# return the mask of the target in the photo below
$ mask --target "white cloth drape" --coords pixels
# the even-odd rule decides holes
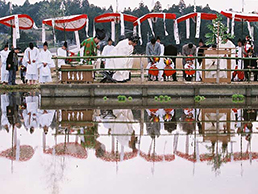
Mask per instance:
[[[139,19],[137,20],[138,26],[138,35],[140,38],[140,45],[142,45],[142,41],[141,30],[141,24]]]
[[[168,33],[166,29],[166,14],[164,12],[163,17],[164,26],[165,36],[168,36]]]
[[[229,33],[230,27],[230,18],[227,18],[227,33]]]
[[[52,20],[52,24],[53,30],[54,40],[54,44],[56,44],[56,40],[55,29],[55,22],[53,18]]]
[[[15,30],[16,35],[16,39],[19,39],[20,37],[19,24],[19,20],[18,15],[15,15],[15,21],[14,19],[15,26],[16,32]]]
[[[111,23],[111,38],[114,42],[115,40],[115,34],[116,36],[115,31],[115,23],[113,20]]]
[[[155,37],[155,33],[154,32],[151,18],[148,18],[149,28],[150,26],[151,31],[153,36]]]
[[[190,37],[190,19],[187,19],[186,22],[186,38],[189,39]]]
[[[93,37],[97,36],[96,35],[95,26],[95,22],[93,22]]]
[[[74,31],[76,43],[78,49],[80,49],[80,40],[78,31]]]
[[[121,36],[124,36],[125,34],[125,29],[124,18],[124,14],[120,13],[120,18],[121,32]]]
[[[251,27],[250,22],[247,21],[247,25],[249,33],[250,36],[253,41],[254,39]]]
[[[87,17],[85,29],[86,35],[86,37],[89,37],[88,33],[89,27],[89,19]]]
[[[235,19],[235,14],[232,14],[232,20],[231,31],[231,35],[234,35],[234,31]]]
[[[46,40],[45,28],[45,24],[42,24],[42,42],[43,44]]]
[[[201,13],[197,13],[196,29],[196,34],[195,38],[199,38],[200,37],[200,33],[201,19]]]
[[[178,24],[176,19],[174,22],[174,36],[176,43],[176,44],[180,44],[180,42],[178,30]]]

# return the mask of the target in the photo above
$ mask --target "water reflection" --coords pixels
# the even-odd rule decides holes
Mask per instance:
[[[1,95],[0,163],[11,169],[11,174],[19,172],[22,165],[31,164],[26,168],[31,172],[39,170],[41,174],[38,179],[44,178],[43,190],[50,190],[54,193],[67,193],[61,191],[64,184],[72,181],[73,174],[88,171],[91,165],[101,169],[107,167],[111,178],[112,171],[119,175],[126,169],[137,164],[144,169],[144,172],[139,169],[140,173],[154,176],[158,176],[169,168],[182,173],[182,177],[188,174],[186,166],[190,166],[193,175],[200,170],[207,166],[205,173],[219,175],[230,168],[230,164],[235,167],[234,175],[244,175],[244,166],[249,165],[251,169],[256,167],[250,165],[258,160],[257,110],[253,109],[195,109],[191,108],[173,109],[151,109],[140,110],[120,109],[106,110],[96,109],[92,110],[86,109],[40,110],[40,95],[36,93],[7,93]],[[104,171],[99,171],[95,168],[97,176],[103,176]],[[185,169],[175,167],[185,164]],[[85,169],[79,172],[75,169],[80,168]],[[157,164],[161,164],[165,167],[163,169]],[[115,169],[109,166],[108,164],[114,165]],[[11,160],[11,165],[5,162]],[[9,175],[6,170],[4,175]]]

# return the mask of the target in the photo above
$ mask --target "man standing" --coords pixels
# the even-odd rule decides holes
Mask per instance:
[[[161,40],[159,36],[158,35],[157,40],[156,42],[160,44],[161,52],[160,56],[164,56],[165,47],[162,43],[161,45]]]
[[[194,43],[189,42],[191,43],[185,44],[182,48],[182,55],[184,56],[188,56],[190,55],[195,56],[196,54],[196,46],[192,44]],[[186,63],[186,59],[183,59],[183,67],[185,67]],[[186,74],[184,70],[183,72],[183,76],[186,80]]]
[[[8,83],[9,73],[6,69],[6,62],[8,55],[10,51],[9,52],[8,44],[6,44],[4,48],[5,49],[0,52],[2,65],[1,70],[1,81],[3,85],[4,83],[4,85]]]
[[[113,41],[110,37],[108,40],[108,43],[104,48],[102,52],[102,56],[109,56],[110,52],[114,49],[113,42]],[[106,63],[107,65],[110,59],[102,59],[102,62],[105,68]]]
[[[37,68],[38,63],[39,51],[34,45],[33,43],[29,43],[29,47],[25,50],[24,54],[23,63],[27,68],[26,77],[29,82],[30,85],[35,84],[38,79],[38,66]]]
[[[241,39],[239,39],[238,42],[238,46],[236,48],[236,58],[243,58],[244,56],[244,48],[243,43]],[[232,81],[243,81],[244,79],[244,72],[242,71],[235,71],[234,73],[233,71]],[[236,59],[236,65],[235,69],[240,70],[244,68],[244,61],[241,59]]]
[[[96,32],[96,36],[94,37],[89,38],[84,40],[81,44],[82,47],[84,47],[83,56],[97,56],[97,51],[98,47],[97,44],[102,40],[105,38],[105,34],[104,30],[101,30],[97,29]],[[86,62],[87,64],[91,65],[93,60],[91,59],[87,59]]]
[[[39,82],[42,83],[52,82],[51,71],[51,67],[54,67],[54,63],[52,59],[52,55],[50,51],[48,49],[48,44],[46,41],[43,45],[43,49],[39,54],[39,67],[40,73]]]
[[[6,63],[7,64],[6,69],[7,70],[9,71],[8,85],[18,85],[15,83],[16,77],[16,71],[18,71],[18,57],[17,53],[21,52],[20,51],[20,48],[14,48],[8,55]]]
[[[68,49],[67,51],[68,46],[67,42],[64,42],[63,46],[62,47],[57,49],[57,56],[62,57],[67,57],[68,55]],[[62,65],[65,65],[65,59],[58,59],[58,68],[61,68]]]

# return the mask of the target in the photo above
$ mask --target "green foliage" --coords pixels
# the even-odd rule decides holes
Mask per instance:
[[[225,40],[228,39],[232,39],[235,37],[230,34],[226,34],[228,28],[223,24],[222,17],[220,14],[217,14],[217,18],[213,20],[212,19],[212,24],[210,24],[207,26],[208,28],[211,32],[205,34],[205,38],[207,38],[206,44],[209,45],[218,43],[218,36],[220,40],[221,38],[222,43],[225,43]]]
[[[122,95],[120,95],[116,98],[118,98],[118,102],[126,102],[126,96]]]
[[[204,96],[201,96],[199,95],[194,97],[195,102],[199,103],[200,102],[206,99]]]
[[[129,101],[132,101],[133,99],[130,95],[128,98]]]
[[[108,99],[107,96],[104,96],[103,99],[105,101],[109,100]]]
[[[240,103],[244,102],[244,97],[245,99],[244,95],[239,94],[236,94],[232,95],[232,101],[235,103]]]

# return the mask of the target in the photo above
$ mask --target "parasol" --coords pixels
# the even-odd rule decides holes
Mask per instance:
[[[44,150],[44,153],[47,154],[51,154],[59,156],[63,156],[66,155],[81,159],[86,159],[88,155],[87,156],[87,152],[83,146],[77,143],[73,142],[69,143],[61,143],[56,145],[52,148]]]
[[[95,23],[104,23],[111,22],[111,37],[114,42],[115,40],[115,24],[120,22],[121,32],[121,36],[124,36],[125,34],[125,26],[124,21],[131,22],[133,22],[132,23],[138,19],[137,17],[131,15],[120,13],[107,13],[100,15],[96,17],[95,17],[94,21],[93,32],[93,36],[95,36]]]
[[[78,31],[84,28],[85,26],[86,33],[86,37],[88,37],[88,26],[89,20],[88,22],[88,17],[86,14],[82,14],[80,15],[74,15],[61,17],[55,18],[46,19],[42,21],[42,42],[45,42],[46,37],[45,32],[45,25],[47,25],[52,27],[55,29],[60,30],[65,32],[67,31],[71,32],[71,31],[75,33],[76,43],[79,49],[80,47],[80,42],[79,35]],[[56,42],[55,32],[54,35],[54,42]]]
[[[258,14],[241,13],[229,11],[221,11],[221,14],[227,17],[227,26],[229,30],[229,25],[230,19],[232,20],[231,27],[231,34],[234,35],[234,29],[235,21],[241,22],[242,21],[246,21],[250,37],[253,39],[254,37],[251,28],[250,22],[257,22],[258,20]]]
[[[176,19],[176,15],[171,13],[149,13],[145,15],[138,19],[134,22],[134,26],[138,26],[138,34],[141,39],[141,43],[142,45],[141,28],[141,23],[145,21],[146,20],[148,20],[150,28],[152,32],[153,36],[155,36],[155,34],[153,28],[153,23],[157,22],[157,18],[159,18],[163,19],[164,24],[164,28],[165,34],[167,37],[168,33],[166,29],[166,19]],[[176,37],[175,38],[176,40]]]
[[[194,12],[182,16],[176,19],[175,24],[177,28],[178,24],[179,23],[185,21],[186,21],[186,38],[189,39],[190,37],[190,20],[192,17],[192,19],[196,18],[196,33],[195,38],[199,38],[200,36],[200,32],[201,20],[212,20],[217,18],[217,16],[216,14],[208,13]]]
[[[14,160],[23,161],[21,162],[30,160],[33,156],[34,154],[34,150],[31,146],[27,145],[24,145],[20,146],[15,146],[12,148],[6,150],[0,153],[0,156],[3,157],[7,158],[13,161]]]
[[[28,30],[32,28],[35,25],[33,19],[29,16],[25,14],[15,14],[17,15],[12,15],[0,18],[0,23],[9,27],[12,27],[13,29],[13,47],[14,47],[18,46],[16,44],[17,39],[21,38],[20,37],[20,29],[23,30]]]

